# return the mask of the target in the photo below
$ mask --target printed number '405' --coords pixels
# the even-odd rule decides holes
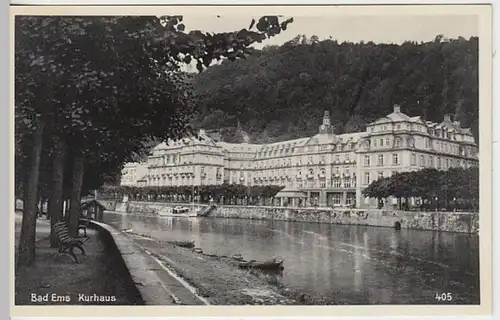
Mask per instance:
[[[436,293],[435,300],[440,301],[452,301],[452,297],[451,293]]]

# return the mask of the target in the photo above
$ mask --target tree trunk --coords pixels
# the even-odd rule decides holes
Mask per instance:
[[[62,220],[63,216],[63,193],[64,171],[64,144],[61,140],[56,141],[55,150],[53,161],[52,194],[49,202],[48,213],[50,217],[51,221],[51,227],[56,223]],[[51,234],[50,241],[52,249],[58,247],[58,241],[57,237],[51,228]]]
[[[80,216],[81,189],[83,180],[84,166],[84,157],[81,155],[75,155],[74,159],[74,163],[72,181],[72,186],[71,195],[69,216],[68,220],[69,234],[74,237],[78,237],[78,224]]]
[[[31,156],[30,166],[29,170],[28,183],[24,186],[25,190],[25,199],[23,199],[24,208],[18,249],[18,266],[28,266],[34,263],[35,257],[35,245],[36,233],[38,181],[39,177],[40,158],[43,144],[43,138],[44,124],[42,120],[38,124],[34,133],[34,143]]]

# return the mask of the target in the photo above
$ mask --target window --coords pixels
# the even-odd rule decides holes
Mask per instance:
[[[382,154],[378,155],[378,164],[379,166],[383,166],[384,164],[384,156],[385,155]]]
[[[341,195],[337,193],[338,194],[334,194],[332,198],[334,206],[335,205],[340,205],[341,203]]]
[[[425,166],[425,159],[424,155],[421,155],[420,158],[420,166]]]
[[[364,160],[364,165],[366,166],[370,166],[370,157],[369,155],[365,155]]]
[[[348,154],[346,154],[345,157],[346,162],[350,162],[350,155]]]
[[[393,165],[398,165],[399,163],[399,158],[398,154],[393,154],[392,157],[392,161]]]
[[[417,163],[416,158],[416,154],[412,154],[411,157],[411,164],[412,166],[416,166],[416,161]]]
[[[370,183],[370,174],[369,172],[365,172],[364,177],[364,179],[365,185],[369,185]]]
[[[386,138],[386,146],[389,147],[390,145],[390,139],[388,138]]]
[[[335,174],[338,175],[340,174],[340,169],[341,168],[337,167],[335,169]]]
[[[325,188],[326,186],[326,184],[324,180],[323,180],[321,181],[320,182],[320,188]]]
[[[382,172],[378,172],[378,179],[382,179],[384,177],[384,173]]]
[[[399,130],[401,129],[401,125],[399,124],[398,123],[396,127],[398,131]]]
[[[337,178],[338,179],[334,179],[333,182],[333,187],[336,188],[341,188],[341,180]]]
[[[346,201],[346,205],[349,206],[353,205],[352,204],[352,197],[351,195],[347,195]]]
[[[442,165],[442,162],[441,157],[438,157],[438,159],[437,168],[440,169]]]
[[[428,166],[430,167],[434,167],[434,163],[433,156],[429,156],[428,162]]]
[[[401,139],[400,138],[396,138],[395,141],[395,145],[396,147],[400,147],[401,145]]]
[[[340,162],[340,156],[338,155],[335,156],[335,161],[338,162]]]
[[[325,162],[325,156],[321,156],[321,159],[320,157],[321,161],[320,159],[321,163],[324,164]]]
[[[449,159],[446,159],[446,168],[449,168],[450,166]]]
[[[383,147],[384,145],[384,139],[380,139],[380,146]]]
[[[346,188],[350,188],[351,186],[351,180],[349,179],[344,179],[343,182],[343,187]]]

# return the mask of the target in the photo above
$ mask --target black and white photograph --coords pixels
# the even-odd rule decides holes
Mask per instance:
[[[429,310],[443,306],[491,307],[491,273],[491,184],[491,100],[480,98],[492,80],[482,78],[483,49],[487,51],[492,32],[484,33],[484,19],[488,20],[492,8],[478,5],[459,11],[452,5],[403,8],[335,7],[230,7],[129,7],[127,11],[73,9],[12,11],[13,137],[15,165],[12,184],[14,306],[280,306],[428,306]]]

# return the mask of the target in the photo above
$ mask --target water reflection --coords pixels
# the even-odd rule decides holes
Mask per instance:
[[[265,260],[274,257],[283,257],[285,270],[278,278],[283,284],[312,296],[328,297],[337,302],[350,304],[369,303],[402,304],[434,303],[435,292],[454,292],[458,303],[479,303],[479,276],[478,237],[462,234],[440,233],[429,231],[405,230],[396,231],[390,228],[302,223],[292,222],[202,218],[149,217],[129,214],[107,214],[106,221],[119,229],[133,228],[134,232],[146,234],[161,240],[193,240],[204,252],[225,255],[241,254],[245,259]]]

